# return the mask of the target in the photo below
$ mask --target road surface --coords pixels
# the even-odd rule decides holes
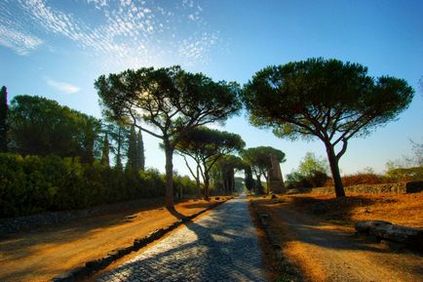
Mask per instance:
[[[98,278],[97,281],[228,281],[267,281],[262,265],[262,256],[256,232],[248,208],[248,201],[244,196],[227,202],[211,211],[197,221],[186,224],[138,256]]]

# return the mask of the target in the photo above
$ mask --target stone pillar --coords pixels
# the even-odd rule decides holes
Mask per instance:
[[[279,162],[276,157],[275,155],[271,154],[270,157],[271,162],[271,166],[268,172],[269,184],[270,191],[275,194],[285,193],[286,189],[284,185],[283,178],[281,171]]]

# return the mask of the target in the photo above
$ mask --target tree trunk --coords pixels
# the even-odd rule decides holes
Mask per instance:
[[[259,194],[263,194],[264,190],[263,192],[263,187],[261,182],[261,178],[259,174],[256,174],[257,181],[256,188],[256,193]]]
[[[197,195],[200,200],[201,198],[201,188],[200,177],[199,166],[197,165],[196,173],[195,182],[196,180],[197,192],[198,194]]]
[[[235,182],[234,169],[231,168],[230,173],[230,194],[233,194],[235,191]]]
[[[165,166],[166,174],[166,186],[165,203],[167,208],[173,210],[174,210],[174,199],[173,178],[173,147],[168,143],[170,142],[165,140],[164,142],[165,150],[166,162]]]
[[[209,188],[210,178],[209,173],[205,165],[203,166],[205,167],[204,174],[204,199],[208,201],[209,199]]]
[[[334,182],[336,197],[339,198],[345,197],[345,193],[339,169],[338,160],[335,154],[333,146],[329,143],[325,144],[329,162],[333,180]]]

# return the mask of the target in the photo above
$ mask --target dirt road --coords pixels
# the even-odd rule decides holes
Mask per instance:
[[[423,281],[423,256],[405,251],[397,252],[390,250],[386,245],[366,242],[362,239],[353,237],[353,228],[323,222],[316,218],[293,210],[288,199],[282,197],[282,203],[273,204],[269,201],[264,200],[259,203],[259,208],[267,211],[271,216],[271,226],[274,232],[277,232],[282,243],[284,256],[288,257],[304,273],[306,280],[317,281]]]
[[[178,219],[162,207],[162,198],[156,201],[148,200],[141,200],[139,208],[126,210],[104,215],[85,218],[65,224],[49,228],[44,228],[35,232],[28,232],[14,235],[7,239],[0,241],[0,281],[48,281],[55,276],[72,268],[82,265],[83,262],[101,257],[111,250],[132,244],[133,240],[143,236],[156,229],[169,225]],[[202,200],[200,201],[188,201],[175,205],[178,212],[187,216],[204,209],[216,201],[207,202]]]

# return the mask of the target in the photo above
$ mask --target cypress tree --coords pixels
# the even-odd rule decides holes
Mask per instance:
[[[129,140],[127,157],[127,161],[126,168],[128,169],[137,170],[137,144],[137,137],[134,126],[132,126],[130,131]]]
[[[7,150],[7,133],[8,129],[7,120],[8,111],[7,98],[7,87],[3,86],[0,91],[0,152],[6,152]]]
[[[109,145],[108,134],[106,133],[104,137],[102,153],[101,164],[108,167],[110,166],[109,159],[109,150],[110,152]]]
[[[142,133],[140,129],[137,136],[137,169],[140,170],[145,170],[145,162],[144,147]]]

